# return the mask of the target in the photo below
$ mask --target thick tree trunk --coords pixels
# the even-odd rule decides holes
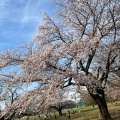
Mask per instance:
[[[91,97],[94,99],[98,106],[101,114],[102,119],[105,120],[111,120],[111,116],[110,116],[107,105],[104,94],[104,90],[100,90],[99,93],[100,94],[94,94],[90,93]]]

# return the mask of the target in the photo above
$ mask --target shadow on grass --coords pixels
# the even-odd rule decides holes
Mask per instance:
[[[84,109],[80,111],[83,112],[87,112],[91,111],[91,112],[99,109],[97,108],[93,108],[89,109],[85,109],[84,111]]]
[[[115,116],[114,115],[113,120],[120,120],[120,116]]]

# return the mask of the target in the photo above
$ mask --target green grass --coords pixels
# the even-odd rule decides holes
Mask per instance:
[[[79,114],[79,109],[70,109],[71,116],[71,120],[102,120],[100,116],[99,110],[97,106],[96,106],[93,108],[89,106],[88,107],[80,108],[80,112],[81,111]],[[113,104],[109,103],[108,104],[108,108],[111,115],[113,119],[114,120],[120,120],[120,102],[116,102],[118,103],[117,106],[114,102]],[[59,117],[58,112],[56,112],[57,120],[66,120],[68,119],[67,116],[65,116]],[[39,120],[38,116],[31,116],[29,120],[33,120],[34,117],[36,119],[34,120]],[[50,118],[47,118],[47,120],[55,120],[54,116]],[[64,115],[67,114],[67,110],[63,110],[63,113]],[[74,110],[78,111],[76,112],[78,113],[73,114],[72,115],[73,111]],[[24,117],[24,119],[22,118],[19,120],[26,120]],[[117,110],[117,114],[116,112]]]

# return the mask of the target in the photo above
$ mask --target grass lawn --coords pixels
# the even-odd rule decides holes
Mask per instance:
[[[71,120],[102,120],[100,115],[98,107],[96,106],[93,108],[89,106],[89,107],[80,108],[80,112],[81,111],[79,114],[79,109],[76,108],[76,109],[70,109],[71,116]],[[112,103],[108,103],[108,108],[111,115],[113,119],[114,120],[120,120],[120,102],[117,102],[117,105],[116,103],[110,104]],[[67,120],[69,119],[65,116],[59,117],[58,113],[56,111],[57,118],[56,120]],[[34,120],[32,119],[39,120],[38,116],[31,116],[29,120]],[[55,120],[54,115],[53,117],[45,119],[48,120]],[[63,112],[64,116],[67,112],[67,110],[64,110]],[[78,112],[74,114],[73,115],[73,111],[77,110],[76,111]],[[24,118],[20,118],[22,119],[18,119],[21,120],[27,120]]]

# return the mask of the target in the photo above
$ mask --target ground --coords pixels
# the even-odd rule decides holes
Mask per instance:
[[[90,106],[82,108],[78,108],[70,109],[71,116],[71,120],[102,120],[97,106],[94,107],[94,108]],[[108,107],[111,115],[113,119],[114,120],[120,120],[120,100],[119,102],[109,103],[108,102]],[[64,116],[60,117],[59,117],[57,112],[56,111],[57,118],[56,120],[66,120],[69,118],[66,116],[65,115],[67,114],[67,110],[64,110],[63,112]],[[34,120],[32,119],[39,120],[38,116],[31,116],[29,120]],[[50,117],[45,120],[55,120],[55,118],[54,116],[52,117],[50,119]],[[22,119],[18,119],[21,120],[27,120],[24,118],[20,118]],[[73,115],[73,111],[75,111],[78,113],[74,113]]]

